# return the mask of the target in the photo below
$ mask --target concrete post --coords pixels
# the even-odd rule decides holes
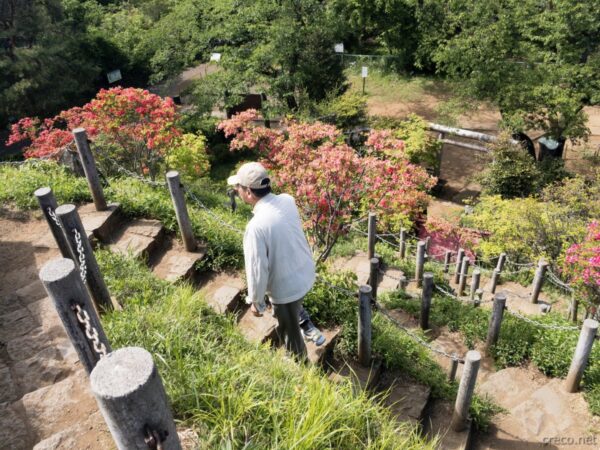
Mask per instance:
[[[453,356],[451,363],[450,371],[448,376],[448,380],[451,382],[455,381],[458,366],[459,362],[458,358],[454,357]]]
[[[400,258],[403,259],[406,257],[406,231],[403,227],[400,232]]]
[[[451,421],[451,428],[457,432],[463,431],[467,427],[469,419],[469,411],[475,387],[479,366],[480,366],[481,356],[478,351],[472,350],[466,353],[465,361],[465,365],[463,370],[455,405]]]
[[[473,271],[470,289],[470,300],[473,301],[475,300],[475,296],[476,292],[479,288],[481,276],[481,271],[477,269]]]
[[[369,211],[368,218],[368,252],[367,256],[369,260],[375,257],[376,232],[376,225],[377,217],[375,213]]]
[[[445,252],[444,261],[444,267],[443,271],[444,273],[448,273],[449,271],[450,263],[453,252],[451,251],[447,251]]]
[[[415,277],[418,287],[422,287],[422,278],[424,269],[425,257],[425,247],[426,245],[424,241],[419,241],[417,245],[416,264],[415,273]]]
[[[495,293],[497,286],[500,273],[500,272],[496,267],[493,271],[491,279],[491,283],[490,290],[491,293]]]
[[[85,370],[90,374],[103,354],[102,349],[103,345],[106,354],[110,352],[111,348],[92,303],[90,296],[82,281],[78,270],[72,259],[59,258],[51,260],[44,265],[39,273],[39,277],[43,284],[46,291],[53,302],[57,312]],[[81,319],[85,319],[87,314],[90,327],[88,331],[91,335],[95,335],[93,329],[97,332],[96,350],[93,342],[86,337],[86,326],[78,320],[77,305],[86,313],[80,312]]]
[[[459,249],[457,255],[456,263],[455,266],[454,283],[457,284],[459,283],[459,279],[461,271],[462,261],[465,257],[465,253],[464,249]]]
[[[370,271],[369,284],[372,290],[372,296],[373,300],[377,300],[377,292],[379,273],[379,259],[374,257],[370,261]]]
[[[424,330],[429,329],[429,317],[430,311],[433,292],[434,280],[433,273],[429,272],[425,272],[423,279],[423,285],[421,301],[420,323],[420,327]]]
[[[112,301],[108,290],[106,286],[97,263],[90,243],[75,206],[71,204],[60,205],[56,210],[56,214],[62,225],[63,231],[82,274],[85,272],[85,283],[87,285],[98,311],[109,310],[113,309]]]
[[[371,360],[371,338],[372,334],[371,325],[371,298],[372,290],[370,286],[362,285],[359,289],[359,311],[358,334],[358,359],[360,364],[365,367],[369,367]]]
[[[183,192],[181,188],[182,186],[180,182],[178,171],[169,171],[166,175],[168,185],[182,237],[186,250],[190,252],[196,250],[197,244],[193,232]]]
[[[181,450],[181,446],[163,384],[149,352],[139,347],[126,347],[117,350],[100,361],[92,372],[90,379],[91,388],[104,418],[119,450],[146,450],[150,448],[168,450]]]
[[[460,274],[458,290],[457,295],[460,296],[464,295],[464,292],[466,284],[466,280],[468,273],[469,266],[470,262],[468,258],[464,257],[463,257],[461,265],[461,269]]]
[[[592,349],[599,324],[596,320],[590,319],[586,319],[583,324],[573,358],[565,383],[565,391],[571,393],[577,392],[585,369]]]
[[[62,255],[65,258],[73,258],[68,242],[62,230],[60,222],[55,213],[57,206],[56,200],[50,187],[44,187],[36,190],[34,194],[37,199],[41,209]]]
[[[497,343],[499,337],[501,326],[506,303],[506,295],[503,293],[498,293],[494,295],[493,309],[489,324],[487,337],[485,344],[485,350],[486,354],[489,353],[490,348]]]
[[[538,303],[539,294],[540,294],[543,284],[545,272],[548,265],[548,263],[543,260],[539,260],[538,266],[532,286],[532,293],[530,299],[530,303]]]
[[[506,253],[501,253],[499,256],[499,257],[496,268],[500,274],[502,272],[506,259]]]
[[[77,128],[72,131],[80,158],[92,196],[97,211],[102,211],[107,209],[107,205],[96,167],[94,158],[88,143],[86,132],[84,128]]]

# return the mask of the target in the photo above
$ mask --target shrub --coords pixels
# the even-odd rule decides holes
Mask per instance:
[[[588,225],[586,237],[581,243],[573,244],[567,251],[564,268],[565,272],[570,278],[572,284],[581,298],[588,304],[592,304],[597,307],[600,303],[600,222],[593,221]]]
[[[342,95],[331,98],[318,107],[317,114],[325,122],[332,123],[337,127],[344,130],[350,129],[359,125],[366,123],[367,115],[367,106],[366,97],[357,92],[352,92],[348,91]]]

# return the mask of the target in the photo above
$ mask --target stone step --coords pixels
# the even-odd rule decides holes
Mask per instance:
[[[234,312],[240,308],[241,297],[244,287],[244,282],[240,275],[236,273],[204,273],[198,281],[202,286],[200,291],[209,305],[218,313]]]
[[[162,279],[172,282],[191,278],[194,273],[196,263],[200,262],[205,255],[206,251],[204,246],[199,245],[195,251],[191,252],[187,251],[182,243],[173,237],[169,237],[165,242],[161,249],[157,250],[150,264],[155,275]]]
[[[431,388],[418,382],[407,375],[398,371],[390,371],[382,374],[376,390],[390,393],[385,397],[384,402],[390,409],[398,422],[409,422],[413,424],[421,424],[424,417],[425,411],[430,398]]]
[[[387,268],[383,270],[383,274],[380,274],[378,285],[378,293],[392,292],[398,290],[400,286],[400,279],[404,274],[401,270],[393,268]]]
[[[319,346],[318,346],[312,341],[306,341],[307,355],[309,362],[316,365],[325,365],[328,360],[330,360],[341,328],[334,328],[332,329],[326,329],[320,330],[326,339],[325,343]]]
[[[164,235],[164,228],[160,221],[148,219],[137,219],[133,221],[125,224],[114,236],[109,242],[109,246],[112,251],[118,252],[124,254],[130,254],[134,257],[142,257],[151,259],[155,250],[162,245],[162,239]]]
[[[451,429],[450,424],[454,407],[453,403],[443,400],[431,400],[425,413],[427,418],[423,421],[423,427],[426,434],[431,438],[438,437],[439,441],[439,448],[445,450],[466,450],[470,448],[472,439],[473,426],[470,420],[465,431],[457,432]],[[512,441],[509,448],[522,448],[517,445],[516,447]]]
[[[273,315],[272,310],[268,310],[260,317],[255,316],[248,307],[240,316],[238,323],[238,326],[242,334],[251,342],[264,342],[270,339],[274,339],[277,325],[277,321]]]
[[[329,375],[329,380],[336,382],[342,382],[345,380],[350,380],[356,392],[364,390],[372,390],[377,384],[382,371],[382,364],[380,359],[374,359],[369,367],[364,367],[354,360],[335,359],[328,364],[331,371]]]

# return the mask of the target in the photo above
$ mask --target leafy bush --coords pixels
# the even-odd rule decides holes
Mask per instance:
[[[331,123],[342,130],[346,130],[357,126],[366,123],[367,117],[367,106],[366,97],[357,92],[351,92],[349,91],[341,95],[329,99],[317,108],[317,115],[325,122]]]

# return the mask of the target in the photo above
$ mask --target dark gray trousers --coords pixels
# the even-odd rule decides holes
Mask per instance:
[[[273,314],[278,321],[277,334],[280,341],[284,343],[287,351],[295,354],[302,362],[306,357],[306,348],[299,324],[299,314],[302,307],[302,299],[296,301],[284,304],[272,304],[273,308]]]

